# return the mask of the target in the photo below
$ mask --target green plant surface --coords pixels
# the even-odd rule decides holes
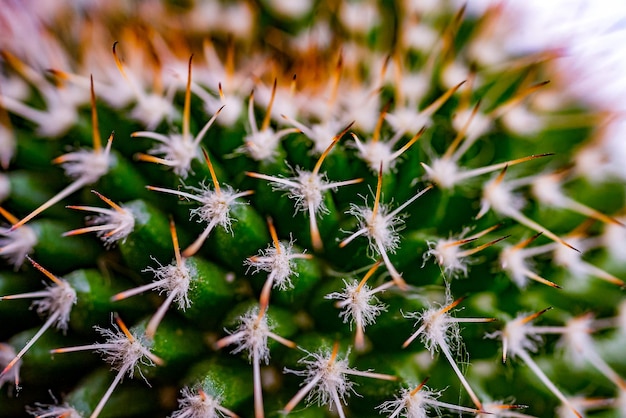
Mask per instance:
[[[269,0],[257,2],[114,2],[79,5],[61,1],[46,18],[25,5],[10,2],[1,13],[13,42],[0,38],[0,213],[6,221],[0,230],[0,376],[0,417],[302,417],[412,417],[441,416],[520,417],[625,416],[626,382],[624,278],[625,270],[624,182],[612,177],[588,178],[580,166],[584,154],[604,149],[596,135],[608,118],[565,94],[548,52],[515,57],[499,46],[497,7],[476,18],[448,2],[326,2]]]

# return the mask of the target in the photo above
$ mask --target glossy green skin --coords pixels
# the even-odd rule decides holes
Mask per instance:
[[[354,343],[354,325],[344,322],[334,300],[324,299],[327,294],[343,291],[344,281],[359,280],[376,259],[363,236],[341,249],[339,243],[358,227],[355,218],[345,213],[351,203],[371,206],[378,177],[357,155],[347,134],[321,165],[330,182],[361,178],[363,182],[323,194],[327,213],[317,216],[324,250],[312,250],[308,214],[294,211],[294,202],[265,181],[245,176],[246,170],[280,177],[293,177],[295,167],[311,170],[317,162],[308,139],[298,133],[283,138],[274,161],[256,162],[240,151],[250,127],[244,113],[233,128],[213,127],[201,144],[208,149],[220,187],[255,191],[231,207],[232,223],[229,230],[217,225],[199,252],[185,261],[192,274],[188,309],[172,303],[150,347],[166,363],[163,367],[140,366],[149,386],[136,370],[134,381],[126,376],[100,417],[171,416],[183,385],[212,388],[226,407],[247,418],[253,409],[252,369],[247,353],[230,354],[234,347],[215,348],[215,342],[236,330],[239,317],[256,306],[267,273],[252,274],[243,261],[272,245],[266,218],[271,217],[281,241],[295,241],[294,251],[313,255],[312,259],[294,261],[293,289],[271,292],[268,314],[277,334],[297,342],[299,349],[290,349],[270,340],[270,364],[262,370],[277,381],[263,389],[267,416],[276,416],[303,384],[303,378],[283,371],[304,369],[300,358],[338,341],[342,358],[349,353],[350,367],[396,375],[398,382],[382,382],[354,377],[356,393],[347,399],[347,416],[365,418],[381,416],[375,406],[393,398],[400,388],[414,387],[430,375],[429,386],[436,390],[448,388],[440,400],[470,406],[471,401],[442,355],[428,353],[419,338],[404,350],[401,345],[420,325],[405,316],[442,302],[446,280],[434,259],[423,260],[429,241],[459,233],[468,225],[476,231],[503,223],[488,239],[512,234],[508,240],[477,255],[467,278],[448,280],[453,297],[469,296],[455,315],[498,318],[495,324],[469,324],[460,331],[467,351],[460,351],[459,361],[472,361],[470,366],[462,367],[481,398],[511,399],[531,407],[523,413],[551,417],[558,402],[519,361],[501,365],[500,342],[483,338],[520,312],[555,307],[541,319],[543,324],[562,324],[569,316],[592,312],[603,319],[615,315],[624,291],[594,279],[580,289],[555,290],[533,283],[521,292],[499,268],[498,253],[502,248],[534,234],[526,228],[491,212],[476,221],[485,176],[450,190],[433,189],[406,209],[399,249],[389,257],[412,288],[408,296],[395,288],[377,296],[387,309],[366,331],[367,347],[363,354],[349,349]],[[103,341],[93,326],[109,328],[115,311],[131,326],[143,327],[167,297],[167,292],[149,292],[113,303],[111,296],[154,280],[148,269],[170,264],[175,258],[168,218],[173,217],[182,251],[207,227],[190,216],[188,211],[199,204],[145,189],[147,185],[185,190],[185,186],[216,189],[207,166],[200,157],[192,162],[192,173],[183,181],[165,167],[133,160],[137,152],[146,152],[155,142],[129,136],[144,127],[126,117],[130,109],[114,110],[98,101],[101,131],[116,129],[112,172],[29,223],[43,238],[32,256],[50,271],[64,277],[78,292],[67,335],[49,329],[24,358],[23,375],[24,389],[18,398],[9,398],[4,387],[0,392],[0,417],[15,418],[34,402],[53,403],[47,391],[89,415],[116,374],[94,352],[50,355],[49,349]],[[66,146],[91,146],[90,110],[84,108],[76,125],[58,141],[37,139],[29,125],[17,122],[18,152],[9,176],[14,191],[5,206],[17,216],[28,212],[70,183],[59,167],[50,168],[50,160],[66,152]],[[553,152],[553,156],[508,169],[507,180],[569,165],[573,150],[585,142],[589,129],[547,129],[527,138],[507,131],[495,120],[493,132],[480,138],[459,163],[468,169],[538,153]],[[425,187],[422,163],[444,153],[456,134],[451,121],[461,99],[456,95],[437,112],[424,137],[398,160],[394,171],[383,174],[381,202],[393,209]],[[104,250],[96,237],[60,237],[61,233],[84,226],[83,213],[62,208],[64,204],[104,206],[91,192],[92,188],[134,212],[137,225],[128,237]],[[576,371],[555,347],[555,338],[549,337],[536,360],[567,394],[590,393],[610,398],[616,394],[613,385],[589,367]],[[478,69],[482,84],[472,91],[470,101],[484,100],[480,110],[487,112],[507,100],[529,73],[542,72],[540,64],[528,68]],[[0,301],[0,335],[19,349],[44,321],[28,309],[30,301]],[[566,193],[607,213],[617,213],[624,200],[623,184],[611,181],[596,186],[578,178],[566,186]],[[544,208],[531,199],[523,213],[561,234],[568,232],[584,221],[584,217],[562,210]],[[16,275],[0,271],[0,295],[39,290],[43,277],[27,265]],[[380,41],[397,34],[399,5],[384,1],[385,19],[394,17],[383,31],[376,30],[359,41],[385,55],[391,49]],[[623,377],[626,364],[621,350],[624,338],[609,330],[596,339],[604,357]],[[259,31],[280,29],[295,33],[316,19],[311,14],[296,22],[284,22],[262,8]],[[562,285],[574,281],[568,271],[552,266],[548,257],[537,257],[535,266],[540,273]],[[307,405],[303,400],[289,416],[304,418],[334,416],[326,406]],[[444,62],[435,61],[429,92],[418,106],[428,105],[444,91],[439,81]],[[626,268],[599,251],[585,254],[585,260],[624,275]],[[462,23],[453,47],[459,53],[472,35],[476,22]],[[412,50],[403,57],[412,71],[425,69],[429,57]],[[198,98],[193,96],[191,133],[208,120]],[[178,115],[171,122],[164,122],[155,130],[164,134],[181,127]],[[389,279],[383,266],[367,283],[373,287]],[[395,98],[390,86],[379,91],[382,103]],[[434,24],[443,29],[453,17],[445,15]],[[174,98],[177,109],[183,109],[182,93]],[[383,123],[382,140],[392,135]],[[601,227],[593,225],[590,233],[597,234]],[[363,62],[364,72],[376,71]],[[258,122],[264,113],[256,108]],[[543,236],[535,245],[549,242]]]
[[[0,391],[0,417],[11,418],[25,416],[24,405],[32,405],[36,402],[51,403],[49,388],[64,393],[71,391],[75,383],[99,364],[98,356],[92,353],[84,352],[71,355],[51,355],[50,350],[69,345],[77,345],[84,344],[84,336],[81,336],[70,330],[66,334],[51,327],[43,334],[23,357],[20,369],[20,384],[21,388],[18,397],[13,387]],[[14,348],[16,353],[21,350],[40,328],[43,321],[39,321],[35,328],[28,329],[12,336],[7,342]],[[40,372],[46,369],[46,373]]]
[[[0,315],[4,320],[1,332],[3,342],[4,341],[28,324],[32,326],[39,322],[36,314],[28,312],[31,300],[27,299],[16,300],[0,302]],[[28,278],[16,272],[3,271],[0,275],[0,292],[4,295],[11,295],[25,293],[40,290],[41,283],[34,279]]]
[[[78,268],[93,266],[96,262],[97,258],[100,254],[101,246],[93,237],[89,236],[62,237],[62,234],[72,229],[69,223],[48,219],[37,219],[27,225],[35,231],[38,238],[38,242],[34,249],[34,256],[41,265],[54,265],[58,263],[62,267],[56,270],[54,274],[64,274]]]
[[[135,271],[140,271],[153,264],[155,259],[163,263],[173,257],[173,248],[168,219],[160,210],[151,203],[140,200],[134,200],[124,205],[135,215],[135,225],[131,234],[124,240],[118,243],[119,250],[126,264]]]
[[[10,199],[2,205],[12,213],[29,213],[35,209],[44,202],[50,199],[54,194],[54,188],[62,179],[61,173],[55,175],[51,173],[40,173],[25,169],[21,170],[16,170],[6,174],[10,185]],[[53,217],[62,218],[67,217],[67,211],[62,206],[53,206],[46,214]]]
[[[126,379],[113,393],[99,416],[112,418],[117,417],[143,417],[147,414],[154,414],[159,410],[160,402],[158,392],[151,389],[146,382],[141,381],[141,376],[133,380]],[[95,408],[112,381],[113,375],[109,369],[105,367],[98,369],[84,377],[72,392],[67,395],[66,401],[85,416],[89,415]]]
[[[157,381],[168,382],[180,375],[182,371],[188,369],[190,364],[200,361],[208,354],[209,348],[203,339],[203,334],[195,327],[190,327],[188,322],[181,320],[181,318],[170,316],[161,322],[155,335],[154,340],[150,344],[150,348],[151,352],[163,361],[163,365],[158,367],[150,367],[140,366],[141,371],[148,381]],[[144,324],[147,324],[148,318],[139,322],[138,328],[142,328]]]
[[[183,311],[182,315],[189,320],[199,325],[200,329],[205,329],[214,327],[220,317],[230,308],[235,296],[236,285],[231,280],[229,283],[229,273],[224,269],[213,263],[207,261],[198,256],[189,257],[185,262],[187,267],[190,271],[192,276],[190,287],[189,297],[192,302],[190,307]]]
[[[77,270],[63,277],[77,293],[77,303],[73,306],[70,318],[70,326],[79,333],[92,334],[94,324],[105,324],[111,322],[111,313],[116,312],[128,319],[135,318],[149,308],[149,304],[144,300],[124,300],[116,302],[112,301],[112,296],[126,289],[130,284],[129,280],[113,276],[108,276],[96,270]]]
[[[263,218],[254,208],[246,204],[237,204],[230,207],[230,212],[233,219],[231,230],[228,231],[221,227],[216,227],[207,240],[203,250],[204,253],[210,254],[213,259],[218,260],[228,268],[242,275],[245,269],[241,261],[247,257],[256,253],[259,248],[263,248],[267,244],[270,239],[266,224]]]
[[[206,381],[218,391],[221,395],[223,406],[236,410],[253,397],[252,382],[250,377],[251,371],[249,365],[243,360],[235,359],[227,355],[215,355],[211,358],[198,363],[192,367],[185,380],[188,385],[196,385],[199,381],[202,386]]]

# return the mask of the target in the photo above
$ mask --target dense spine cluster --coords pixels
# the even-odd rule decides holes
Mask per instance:
[[[503,5],[490,7],[480,16],[468,16],[464,6],[453,1],[336,1],[288,0],[179,2],[153,0],[144,2],[45,3],[9,1],[0,10],[0,213],[5,221],[0,228],[0,417],[120,417],[153,416],[188,418],[289,416],[300,417],[419,417],[455,415],[484,417],[585,416],[592,409],[617,416],[626,415],[626,361],[621,348],[626,338],[624,179],[602,169],[603,126],[616,115],[598,115],[567,95],[551,62],[554,51],[517,56],[502,48]],[[89,351],[103,354],[105,366]]]

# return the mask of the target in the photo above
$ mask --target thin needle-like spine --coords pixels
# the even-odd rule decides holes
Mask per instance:
[[[524,350],[521,350],[515,353],[531,370],[548,389],[565,405],[566,405],[575,416],[579,418],[582,418],[582,416],[571,403],[567,397],[559,390],[545,374],[528,353]]]
[[[441,350],[453,369],[455,373],[468,393],[472,401],[477,408],[477,409],[482,410],[483,408],[482,404],[478,397],[461,371],[454,360],[446,342],[444,341],[438,341],[438,344]]]
[[[105,406],[110,397],[117,386],[120,382],[124,375],[128,371],[128,367],[124,368],[120,368],[114,379],[90,416],[90,418],[97,418],[100,414]]]
[[[95,95],[92,77],[91,82],[91,108],[92,130],[92,139],[93,147],[92,158],[99,160],[104,157],[103,161],[97,162],[107,164],[107,167],[101,167],[97,165],[88,165],[84,160],[89,153],[81,154],[80,151],[62,155],[53,160],[54,164],[74,163],[80,166],[80,170],[72,174],[77,178],[57,194],[41,205],[24,218],[18,222],[13,224],[10,230],[12,231],[20,227],[34,218],[50,207],[87,185],[96,181],[108,172],[109,156],[113,138],[113,133],[109,136],[106,147],[102,149],[101,140],[97,124],[97,112],[95,100]],[[71,171],[66,169],[68,173]]]
[[[253,356],[252,360],[253,368],[254,406],[255,418],[264,418],[264,410],[262,392],[261,376],[260,367],[260,360],[258,357],[258,353],[253,349]]]
[[[283,409],[283,412],[288,413],[292,411],[299,403],[317,384],[322,377],[320,373],[319,375],[315,376],[312,380],[300,389],[294,396],[286,405]]]
[[[60,312],[57,311],[50,316],[43,325],[17,354],[14,359],[10,361],[0,374],[0,378],[1,378],[12,369],[15,365],[41,336],[42,336],[44,332],[58,320],[60,316]]]

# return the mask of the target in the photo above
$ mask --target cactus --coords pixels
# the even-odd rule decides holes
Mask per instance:
[[[320,2],[269,0],[260,2],[118,2],[79,4],[60,2],[43,12],[30,3],[8,2],[0,12],[1,22],[0,123],[1,202],[0,256],[4,258],[0,280],[0,417],[264,417],[288,415],[296,417],[555,416],[623,416],[626,412],[624,289],[624,182],[604,166],[591,164],[607,152],[600,133],[610,117],[567,94],[550,51],[516,56],[501,48],[500,6],[475,17],[447,2]]]

